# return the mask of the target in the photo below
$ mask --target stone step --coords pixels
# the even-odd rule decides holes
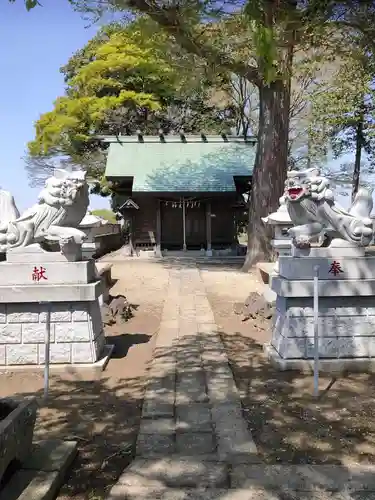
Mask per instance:
[[[136,458],[120,477],[117,484],[134,488],[152,488],[156,491],[162,490],[166,488],[224,488],[228,486],[228,474],[227,467],[224,463],[210,462],[202,462],[198,456],[192,456],[177,459],[166,457],[151,459]]]
[[[241,464],[228,467],[226,464],[212,461],[202,462],[199,456],[193,457],[149,459],[136,459],[120,477],[118,482],[111,490],[109,499],[135,499],[139,500],[155,498],[169,500],[201,499],[244,500],[308,500],[373,500],[375,496],[375,466],[365,466],[355,465],[348,467],[333,465],[269,465],[259,464],[253,465]]]
[[[66,474],[77,454],[77,443],[73,441],[45,440],[34,445],[30,456],[14,474],[9,481],[0,491],[0,500],[50,500],[56,497],[57,493],[64,481]]]
[[[145,487],[131,487],[119,484],[113,487],[107,500],[373,500],[375,497],[375,493],[368,491],[360,491],[350,494],[346,492],[340,492],[314,491],[305,492],[289,490],[290,491],[275,491],[257,488],[235,489],[185,489],[169,488],[161,490]]]

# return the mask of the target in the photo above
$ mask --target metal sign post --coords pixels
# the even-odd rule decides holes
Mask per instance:
[[[314,293],[313,302],[314,324],[314,396],[317,397],[319,396],[319,266],[314,266]]]
[[[187,248],[186,245],[186,211],[185,200],[183,197],[182,202],[182,207],[183,225],[183,249],[185,252]]]
[[[49,388],[49,382],[50,360],[50,341],[51,321],[51,317],[50,304],[46,302],[41,302],[40,305],[47,305],[46,318],[45,342],[44,377],[44,401],[48,400]]]

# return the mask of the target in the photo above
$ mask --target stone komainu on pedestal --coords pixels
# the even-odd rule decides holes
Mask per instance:
[[[277,294],[276,305],[276,314],[271,343],[264,347],[270,358],[280,369],[304,369],[311,365],[314,355],[313,287],[315,267],[319,266],[319,356],[322,361],[321,368],[331,371],[347,369],[366,370],[372,367],[371,359],[375,357],[375,258],[368,247],[374,238],[373,224],[370,215],[373,206],[372,193],[362,188],[347,212],[335,202],[328,180],[320,175],[318,170],[310,169],[305,171],[292,171],[288,173],[282,203],[286,208],[293,227],[288,231],[292,241],[290,255],[280,255],[276,275],[272,277],[271,288]]]
[[[54,176],[48,179],[37,204],[20,216],[11,196],[3,190],[0,194],[0,252],[5,253],[7,259],[0,264],[0,366],[44,364],[44,346],[47,316],[50,316],[50,363],[55,364],[93,364],[101,357],[105,342],[98,298],[102,293],[102,286],[97,277],[94,260],[83,261],[81,247],[86,235],[77,228],[86,213],[89,202],[88,188],[83,171],[70,172],[56,169]]]

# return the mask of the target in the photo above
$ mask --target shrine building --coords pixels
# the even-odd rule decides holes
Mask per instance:
[[[164,250],[205,250],[208,256],[212,254],[212,249],[221,249],[231,247],[237,243],[237,230],[239,222],[246,212],[246,196],[250,194],[252,170],[255,158],[256,138],[252,137],[245,138],[226,136],[190,136],[182,133],[177,135],[143,136],[139,134],[133,136],[101,137],[102,141],[109,144],[105,175],[106,179],[112,182],[114,187],[114,205],[129,223],[130,239],[134,248],[153,249],[158,256]]]

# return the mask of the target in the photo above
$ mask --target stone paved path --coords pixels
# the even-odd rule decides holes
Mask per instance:
[[[163,314],[146,391],[135,459],[111,490],[108,500],[299,500],[375,500],[375,466],[348,468],[335,466],[273,466],[261,464],[258,458],[256,447],[242,417],[240,399],[214,319],[198,269],[193,265],[171,270]]]

